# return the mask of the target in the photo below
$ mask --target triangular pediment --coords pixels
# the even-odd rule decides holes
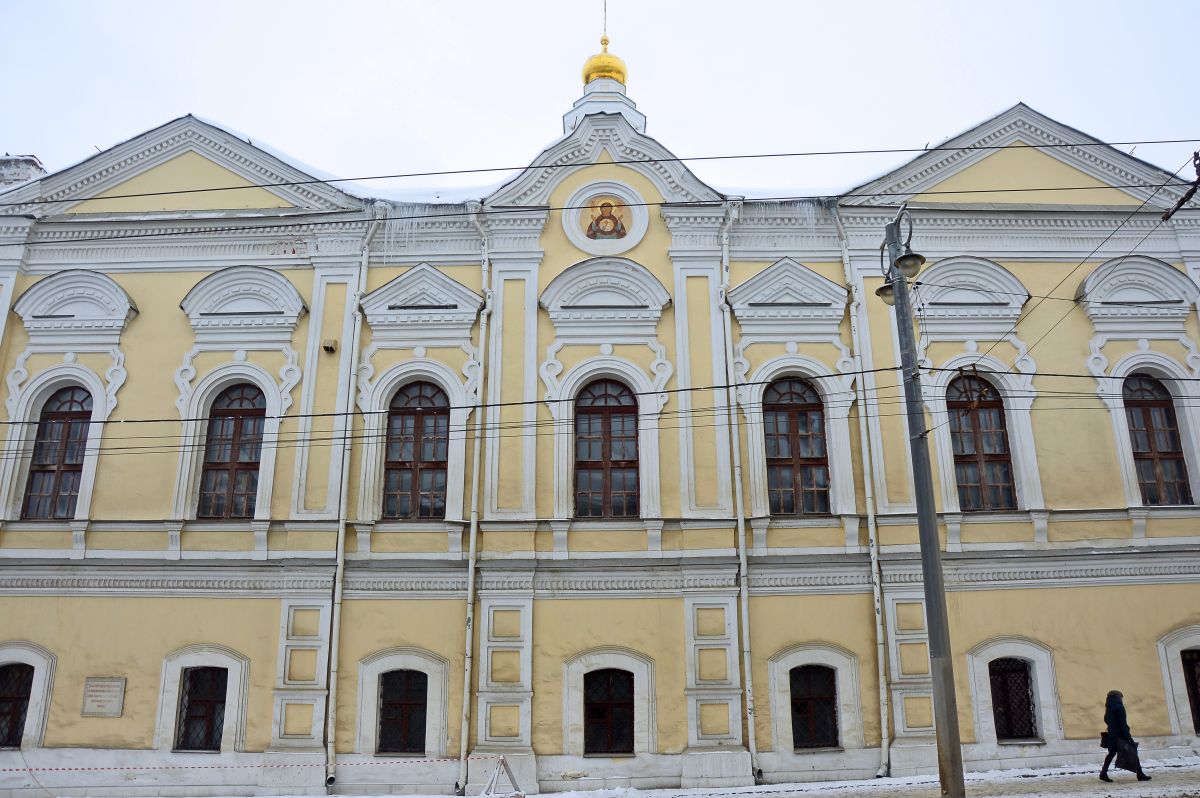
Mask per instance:
[[[363,201],[342,191],[275,154],[217,126],[188,115],[133,138],[66,169],[22,185],[4,195],[4,212],[20,214],[35,212],[51,214],[193,212],[224,210],[277,209],[340,210],[362,208]]]
[[[546,149],[519,175],[489,196],[484,203],[489,206],[546,206],[554,187],[565,178],[579,170],[607,159],[639,172],[652,182],[666,202],[698,202],[723,200],[724,196],[702,182],[669,151],[655,140],[635,130],[621,114],[602,113],[587,116],[568,134]]]
[[[735,312],[740,316],[758,309],[787,307],[836,308],[839,316],[844,308],[847,297],[846,289],[791,258],[783,258],[729,292],[729,297]]]
[[[1149,208],[1169,208],[1181,195],[1180,189],[1169,187],[1154,191],[1171,177],[1168,173],[1044,115],[1021,103],[915,158],[903,166],[846,193],[844,205],[896,205],[903,202],[926,205],[951,204],[976,204],[1018,206],[1068,205],[1073,206],[1137,206],[1147,199]]]
[[[468,337],[483,302],[482,297],[427,263],[421,263],[362,298],[361,304],[376,344],[390,343],[441,336],[449,339]]]

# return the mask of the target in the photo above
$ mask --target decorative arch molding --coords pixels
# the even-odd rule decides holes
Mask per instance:
[[[1200,737],[1192,723],[1192,713],[1181,656],[1183,651],[1191,649],[1200,649],[1200,624],[1177,629],[1160,638],[1157,647],[1166,695],[1168,712],[1172,734],[1179,736],[1194,738]]]
[[[1029,296],[1028,290],[1014,275],[998,263],[978,257],[957,256],[940,261],[925,271],[917,282],[916,310],[923,335],[935,340],[1002,339],[1015,324]]]
[[[1003,636],[984,641],[968,651],[967,655],[971,694],[977,744],[994,748],[998,745],[991,694],[989,663],[995,659],[1013,658],[1029,662],[1033,690],[1038,732],[1042,740],[1048,743],[1064,740],[1052,650],[1040,642],[1020,636]]]
[[[361,463],[358,518],[364,521],[376,521],[382,516],[384,459],[388,410],[391,399],[404,385],[417,381],[429,381],[446,392],[450,405],[446,498],[446,521],[463,520],[467,423],[478,398],[478,365],[471,360],[461,377],[442,362],[423,357],[418,357],[394,364],[372,381],[373,368],[367,363],[359,368],[357,404],[364,415],[364,439]]]
[[[34,673],[21,741],[21,751],[42,747],[53,687],[54,675],[57,662],[56,656],[47,649],[35,643],[21,640],[0,641],[0,665],[19,663],[33,667]]]
[[[412,647],[394,647],[375,653],[360,661],[358,666],[357,727],[355,753],[371,756],[376,755],[378,747],[379,719],[379,682],[382,674],[396,670],[410,670],[422,672],[427,676],[425,751],[426,757],[441,757],[446,755],[448,747],[448,728],[447,711],[449,661],[429,651]]]
[[[250,383],[262,390],[266,404],[258,485],[254,521],[268,521],[271,517],[271,500],[276,462],[279,430],[282,417],[290,402],[287,392],[291,386],[286,383],[277,383],[270,373],[260,365],[242,359],[220,365],[212,370],[187,394],[179,408],[183,423],[182,441],[173,503],[172,518],[179,522],[196,518],[200,475],[209,410],[214,399],[226,388],[241,383]],[[265,557],[265,526],[259,550],[258,555]]]
[[[75,520],[84,521],[88,518],[98,464],[104,425],[116,403],[114,383],[102,379],[91,369],[77,362],[69,354],[63,362],[43,370],[27,383],[16,389],[10,381],[8,403],[9,419],[17,423],[9,426],[3,461],[0,465],[0,483],[3,487],[0,521],[19,518],[33,445],[42,408],[53,394],[63,388],[76,386],[84,388],[91,395],[93,406],[75,510]]]
[[[1188,356],[1188,367],[1167,354],[1149,349],[1149,342],[1143,339],[1138,344],[1138,350],[1124,356],[1106,370],[1107,360],[1102,357],[1094,363],[1093,373],[1096,377],[1098,395],[1109,409],[1118,460],[1129,507],[1142,507],[1142,500],[1130,438],[1123,394],[1123,380],[1135,373],[1144,373],[1159,379],[1172,396],[1193,496],[1200,496],[1200,381],[1200,357]]]
[[[198,343],[225,343],[230,348],[241,348],[246,341],[289,343],[296,324],[307,308],[296,288],[277,271],[257,266],[234,266],[214,272],[197,283],[181,301],[180,307],[188,316]]]
[[[1200,295],[1200,288],[1183,272],[1158,259],[1140,255],[1131,255],[1104,262],[1081,282],[1075,300],[1081,302],[1099,337],[1104,339],[1173,338],[1185,336],[1184,325]]]
[[[794,749],[792,734],[790,682],[790,670],[805,665],[819,665],[831,668],[835,671],[838,709],[838,730],[841,747],[845,749],[860,749],[865,747],[859,684],[858,658],[850,651],[831,643],[808,643],[792,646],[777,653],[768,660],[768,674],[770,690],[773,749],[776,753],[791,753]]]
[[[94,345],[117,346],[125,326],[138,312],[136,305],[120,285],[106,275],[91,270],[74,269],[59,272],[34,283],[14,304],[13,309],[22,319],[33,346],[61,342],[60,348],[76,348],[77,344],[90,342]]]
[[[244,751],[250,664],[249,659],[235,650],[219,644],[193,644],[175,651],[164,659],[155,731],[155,749],[170,752],[174,747],[182,678],[185,669],[195,667],[222,667],[228,670],[225,708],[221,744],[221,753]]]
[[[1031,373],[1014,371],[997,358],[973,351],[950,358],[936,371],[921,371],[921,378],[925,402],[932,415],[934,443],[938,458],[943,513],[961,513],[954,463],[953,447],[946,396],[949,384],[962,373],[976,374],[996,387],[1003,399],[1007,431],[1012,459],[1018,509],[1026,511],[1041,511],[1045,505],[1031,421],[1031,413],[1035,392]]]
[[[855,398],[852,375],[837,373],[821,362],[796,352],[777,357],[763,363],[747,381],[743,378],[735,393],[747,424],[748,468],[750,480],[751,516],[761,517],[770,516],[767,482],[766,452],[762,406],[762,398],[769,384],[777,379],[792,376],[808,379],[820,395],[824,409],[828,458],[829,462],[831,514],[844,516],[855,514],[855,501],[852,450],[848,417]]]
[[[663,308],[671,302],[671,295],[658,279],[645,267],[631,260],[614,257],[598,257],[575,263],[553,279],[542,293],[540,305],[547,310],[560,341],[572,341],[581,338],[585,341],[602,340],[631,336],[654,339]]]
[[[567,755],[580,756],[584,755],[584,677],[586,673],[601,669],[614,668],[631,672],[634,678],[634,754],[657,753],[655,664],[653,659],[637,651],[623,647],[596,647],[577,654],[564,662],[563,750]]]
[[[637,394],[638,412],[639,497],[641,518],[654,519],[661,517],[659,450],[659,418],[668,396],[662,390],[670,375],[670,365],[666,362],[666,370],[656,370],[653,380],[641,367],[626,359],[609,354],[587,359],[575,366],[558,380],[558,372],[548,369],[549,364],[543,364],[542,375],[547,387],[545,400],[554,419],[554,510],[556,519],[571,519],[574,515],[574,398],[585,385],[596,379],[609,378],[623,382]]]

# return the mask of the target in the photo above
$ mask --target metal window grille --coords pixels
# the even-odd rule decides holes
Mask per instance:
[[[1197,735],[1200,735],[1200,649],[1189,649],[1181,653],[1183,669],[1194,729]]]
[[[795,749],[834,747],[839,746],[839,734],[837,712],[836,673],[833,668],[817,665],[806,665],[794,668],[789,672],[793,745]]]
[[[830,513],[829,487],[830,481],[823,406],[819,394],[807,381],[794,378],[785,378],[769,384],[763,396],[764,430],[766,450],[769,506],[771,515],[782,516],[807,515],[826,515]]]
[[[998,741],[1032,739],[1038,738],[1035,703],[1030,665],[1027,661],[1013,658],[1002,658],[989,662],[990,685],[996,734]]]
[[[220,751],[225,712],[228,672],[226,668],[212,667],[186,668],[182,674],[175,749],[182,751]]]
[[[601,669],[584,674],[584,754],[634,753],[634,678],[631,672],[618,669]]]
[[[1124,381],[1123,394],[1132,449],[1143,505],[1187,505],[1193,502],[1176,414],[1170,393],[1160,381],[1143,374],[1133,374]]]
[[[208,424],[197,517],[215,519],[252,518],[255,513],[265,416],[265,398],[261,390],[251,384],[239,384],[224,390],[213,403]]]
[[[584,387],[575,400],[575,478],[576,516],[582,518],[614,518],[637,517],[639,513],[638,416],[637,399],[627,386],[613,380],[598,380]]]
[[[449,400],[441,389],[427,382],[416,382],[403,387],[391,401],[387,422],[383,507],[382,517],[394,519],[423,518],[441,519],[445,517],[449,428]]]
[[[380,676],[379,693],[379,725],[377,753],[405,753],[424,754],[426,749],[426,726],[428,683],[426,673],[410,670],[398,670],[385,673]]]
[[[31,692],[34,672],[33,666],[21,663],[13,663],[0,667],[0,748],[19,748],[21,744]]]
[[[1011,457],[1007,434],[1003,401],[994,385],[978,377],[964,376],[953,380],[947,388],[947,405],[960,507],[965,511],[991,511],[1017,509]]]
[[[30,463],[21,517],[28,519],[68,519],[74,517],[86,449],[88,429],[92,411],[92,398],[85,389],[78,387],[60,389],[44,404],[39,420]]]

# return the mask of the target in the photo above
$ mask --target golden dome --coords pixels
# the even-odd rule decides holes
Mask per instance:
[[[615,55],[608,53],[609,38],[604,35],[601,39],[602,52],[592,56],[586,61],[582,71],[583,81],[585,85],[596,79],[603,78],[613,79],[625,85],[627,72],[625,62]]]

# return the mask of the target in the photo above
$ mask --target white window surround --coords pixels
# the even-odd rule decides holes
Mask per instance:
[[[30,665],[34,668],[34,672],[20,748],[26,750],[42,746],[51,697],[56,663],[55,655],[41,646],[31,642],[11,640],[0,642],[0,666],[15,663]]]
[[[652,382],[644,371],[631,361],[617,356],[608,355],[590,358],[573,367],[561,380],[553,379],[547,383],[549,389],[544,397],[555,420],[554,431],[554,507],[556,519],[569,519],[575,516],[574,467],[574,399],[580,390],[594,380],[608,378],[623,382],[635,393],[638,405],[639,517],[652,519],[661,517],[659,458],[659,417],[667,398],[666,394],[661,392],[665,378]]]
[[[75,362],[65,362],[43,370],[21,389],[10,412],[10,420],[24,422],[10,426],[0,469],[0,483],[8,487],[2,495],[3,505],[0,520],[14,520],[20,518],[32,448],[43,406],[54,393],[66,387],[83,387],[92,397],[92,410],[74,518],[80,521],[88,519],[99,458],[100,446],[106,420],[111,412],[105,398],[106,383],[91,369]]]
[[[380,677],[385,673],[397,670],[410,670],[422,672],[427,676],[425,754],[428,758],[446,756],[448,745],[447,699],[449,662],[444,658],[418,648],[398,647],[378,652],[361,660],[358,667],[357,728],[355,753],[376,756],[378,744],[380,689]]]
[[[943,513],[961,513],[954,461],[952,435],[950,430],[946,394],[949,384],[961,374],[956,369],[963,369],[968,375],[975,372],[997,389],[1003,401],[1006,429],[1012,465],[1017,508],[1024,511],[1043,509],[1045,504],[1031,421],[1031,412],[1035,391],[1030,373],[1016,373],[995,357],[974,352],[968,352],[949,359],[936,371],[922,372],[924,400],[932,415],[934,445],[937,455]]]
[[[198,667],[219,667],[228,669],[225,711],[220,752],[225,753],[244,750],[249,676],[249,660],[238,652],[219,644],[196,644],[179,649],[166,657],[163,664],[155,736],[155,749],[162,751],[174,751],[178,721],[177,717],[184,669]]]
[[[378,521],[382,515],[384,463],[388,410],[392,397],[407,384],[419,381],[430,382],[445,391],[450,405],[445,520],[463,520],[466,446],[466,430],[476,397],[477,386],[457,375],[446,364],[427,358],[414,358],[398,363],[385,370],[376,380],[359,380],[358,406],[365,415],[361,461],[358,519],[365,521]]]
[[[1105,341],[1113,339],[1185,339],[1185,323],[1200,295],[1200,288],[1183,272],[1158,259],[1137,255],[1131,255],[1105,262],[1092,271],[1080,284],[1076,298],[1083,306],[1096,331],[1099,345],[1093,347],[1093,357],[1097,356]],[[1194,343],[1190,346],[1191,354],[1197,357]]]
[[[657,753],[655,666],[653,660],[638,652],[622,647],[598,647],[577,654],[564,663],[563,750],[567,755],[584,756],[584,675],[595,670],[614,668],[632,672],[634,679],[634,754]]]
[[[191,520],[196,518],[201,470],[208,417],[212,402],[224,389],[240,383],[250,383],[262,390],[266,406],[254,520],[265,521],[271,518],[271,501],[281,417],[286,407],[281,387],[262,366],[245,361],[234,361],[214,368],[196,386],[181,409],[183,420],[182,446],[179,459],[172,515],[175,520]]]
[[[198,282],[181,301],[180,308],[187,314],[199,345],[221,345],[225,348],[248,348],[251,341],[288,346],[300,316],[308,309],[292,283],[274,270],[257,266],[235,266],[216,271]]]
[[[1122,358],[1108,370],[1097,376],[1097,391],[1110,413],[1118,461],[1129,507],[1143,507],[1140,487],[1138,482],[1123,395],[1123,381],[1132,374],[1143,373],[1158,379],[1171,394],[1179,429],[1193,500],[1200,498],[1200,383],[1195,382],[1200,376],[1200,363],[1196,370],[1190,370],[1171,357],[1163,353],[1144,348]]]
[[[991,639],[977,645],[967,652],[967,659],[977,744],[994,748],[999,745],[996,734],[990,682],[989,663],[996,659],[1011,658],[1027,661],[1030,665],[1038,735],[1041,740],[1048,743],[1063,740],[1064,736],[1059,704],[1052,651],[1039,642],[1016,635]]]
[[[865,747],[859,690],[859,673],[857,656],[835,644],[813,643],[792,646],[772,656],[768,662],[773,740],[773,750],[777,753],[791,753],[795,751],[792,735],[790,670],[805,665],[820,665],[835,669],[838,712],[838,728],[840,747],[844,749],[860,749]]]
[[[1192,738],[1200,737],[1195,731],[1184,672],[1181,659],[1182,652],[1189,649],[1200,649],[1200,625],[1193,625],[1170,632],[1158,641],[1157,647],[1163,679],[1172,734]]]
[[[929,267],[917,278],[914,304],[923,337],[929,340],[1004,340],[1011,333],[1024,305],[1029,300],[1029,292],[1013,274],[999,264],[982,258],[963,256],[945,258]]]
[[[540,298],[540,304],[548,313],[555,328],[558,341],[564,343],[638,343],[656,339],[656,330],[663,308],[671,302],[670,293],[648,269],[632,260],[614,257],[597,257],[574,264],[550,281]]]
[[[772,359],[762,364],[737,391],[737,397],[747,424],[748,469],[750,481],[751,516],[769,516],[765,439],[761,398],[771,382],[788,376],[807,379],[820,395],[825,418],[826,448],[830,472],[830,509],[832,515],[855,514],[854,476],[851,455],[852,450],[848,418],[855,396],[852,386],[853,376],[836,373],[820,361],[800,354],[787,354]]]

